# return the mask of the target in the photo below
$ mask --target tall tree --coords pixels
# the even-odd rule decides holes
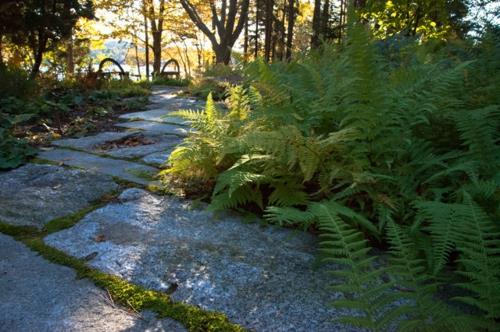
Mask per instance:
[[[145,39],[144,37],[145,45],[145,64],[146,80],[149,80],[150,74],[150,69],[149,64],[150,66],[149,51],[149,38],[148,17],[148,12],[147,1],[143,0],[143,6],[142,11],[143,9],[144,27],[144,33]]]
[[[314,8],[312,26],[311,48],[315,48],[319,45],[320,41],[321,27],[321,0],[315,0],[314,3]]]
[[[55,46],[59,42],[68,38],[71,34],[72,30],[78,19],[82,17],[93,18],[93,9],[91,0],[83,2],[76,0],[28,0],[22,2],[21,17],[17,17],[22,23],[21,31],[16,32],[24,34],[26,41],[32,52],[33,58],[33,65],[31,70],[30,77],[33,78],[38,75],[43,60],[43,56],[50,48]]]
[[[74,52],[73,29],[71,29],[70,33],[66,41],[66,76],[69,77],[73,76],[75,68],[74,53]]]
[[[289,0],[287,9],[288,15],[287,37],[286,46],[286,58],[289,62],[290,61],[292,54],[293,38],[294,36],[293,31],[294,33],[294,28],[296,17],[297,12],[298,2],[297,0]]]
[[[232,50],[236,41],[244,28],[245,22],[248,18],[249,0],[222,0],[219,7],[214,0],[209,0],[209,4],[211,12],[212,18],[211,22],[215,27],[217,34],[209,28],[203,20],[196,7],[190,0],[180,0],[181,4],[193,22],[209,39],[216,57],[216,63],[220,63],[229,64]]]
[[[164,29],[165,2],[165,0],[160,0],[158,6],[158,10],[155,9],[155,5],[153,0],[145,0],[147,9],[147,14],[149,18],[150,26],[151,27],[152,43],[151,47],[153,52],[153,75],[157,75],[161,72],[162,52],[162,41]]]
[[[274,0],[265,0],[265,29],[264,52],[264,57],[266,62],[269,62],[271,58],[272,44],[273,31],[274,13]]]
[[[259,4],[260,6],[260,2],[259,0],[255,0],[255,34],[254,39],[255,37],[254,43],[255,41],[254,50],[254,57],[257,58],[259,54],[259,50],[260,46],[259,41],[260,29],[259,31],[260,17],[260,9]]]
[[[23,29],[23,21],[19,19],[23,14],[24,7],[21,1],[17,0],[5,0],[0,3],[0,65],[4,64],[3,63],[3,49],[4,37],[10,37],[10,39],[16,39],[20,33]]]

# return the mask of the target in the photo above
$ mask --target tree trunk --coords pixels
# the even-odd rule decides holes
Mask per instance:
[[[31,71],[30,75],[30,79],[35,79],[38,75],[40,71],[40,67],[43,60],[43,55],[46,50],[47,39],[44,35],[43,33],[39,32],[39,36],[37,46],[35,50],[33,50],[34,52],[34,62]]]
[[[345,10],[346,12],[345,0],[341,0],[340,3],[339,23],[339,27],[338,40],[339,44],[343,43],[342,42],[343,32],[345,22]]]
[[[182,6],[191,19],[200,30],[209,38],[216,57],[216,63],[223,63],[228,64],[230,60],[231,50],[242,31],[248,18],[249,0],[242,0],[238,5],[238,0],[223,0],[220,12],[220,18],[219,18],[215,1],[209,1],[210,8],[212,13],[212,23],[216,28],[219,39],[219,42],[213,30],[212,32],[204,22],[193,4],[188,0],[180,0]],[[240,12],[239,19],[235,20],[239,10]]]
[[[316,48],[319,46],[320,40],[321,18],[321,0],[315,0],[312,27],[313,33],[312,31],[311,46],[312,48]]]
[[[286,45],[285,36],[285,28],[286,12],[286,8],[282,8],[284,9],[280,12],[282,13],[277,12],[274,16],[273,23],[274,21],[273,34],[273,38],[272,55],[271,59],[283,60],[285,56],[285,43]],[[281,17],[278,17],[279,14],[281,14]]]
[[[144,15],[145,43],[145,64],[146,80],[150,81],[149,80],[150,75],[149,62],[149,35],[148,31],[147,12],[146,7],[144,7],[144,12],[143,17]]]
[[[249,39],[249,33],[248,18],[245,23],[244,34],[244,41],[243,45],[244,61],[246,62],[248,61],[248,57]]]
[[[66,73],[67,78],[73,77],[75,68],[74,63],[74,59],[73,38],[73,29],[72,29],[66,45],[66,60],[67,62]]]
[[[134,41],[135,57],[136,63],[139,80],[143,77],[141,75],[140,64],[138,52],[137,40]]]
[[[148,0],[148,10],[151,30],[152,34],[153,42],[152,46],[153,56],[153,76],[159,75],[161,70],[162,56],[162,46],[163,24],[163,18],[165,7],[165,0],[160,0],[158,8],[158,13],[155,12],[154,2],[152,0]]]
[[[227,46],[223,45],[216,45],[213,49],[214,52],[216,56],[216,63],[222,63],[227,65],[230,63],[231,55],[231,48]]]
[[[161,35],[162,35],[161,31],[155,31],[152,33],[153,39],[153,43],[152,47],[153,53],[153,76],[155,76],[159,74],[161,70],[162,55],[161,42]]]
[[[179,56],[180,61],[183,67],[185,75],[187,75],[188,70],[187,69],[186,61],[185,61],[181,50],[177,42],[175,42],[175,46],[177,50],[177,52]]]
[[[325,39],[328,35],[329,26],[330,14],[330,2],[329,0],[325,0],[324,4],[323,5],[323,10],[321,14],[321,19],[320,38],[321,38]]]
[[[3,51],[3,35],[0,34],[0,67],[4,66]]]
[[[265,61],[269,62],[271,58],[272,45],[273,29],[273,18],[274,4],[274,0],[266,0],[265,17],[265,47],[264,45]]]
[[[258,58],[259,48],[259,32],[260,34],[259,27],[260,17],[259,12],[260,14],[259,5],[259,0],[256,0],[256,12],[255,31],[255,43],[254,56],[256,60]]]
[[[192,78],[191,69],[191,62],[188,51],[188,46],[185,40],[182,40],[184,47],[184,51],[186,58],[188,71],[186,74],[186,75],[188,78]]]
[[[293,38],[293,34],[296,14],[295,1],[297,0],[289,0],[288,5],[288,24],[287,31],[286,52],[286,60],[289,61],[291,60],[292,54]]]

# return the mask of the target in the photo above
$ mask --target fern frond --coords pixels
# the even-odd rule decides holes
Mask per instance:
[[[456,243],[459,238],[459,228],[461,227],[459,217],[460,211],[463,207],[458,204],[451,204],[427,201],[428,202],[419,202],[415,204],[418,211],[416,219],[424,219],[428,221],[430,225],[425,229],[430,232],[432,240],[432,260],[433,264],[432,269],[434,274],[438,274],[449,260],[449,255],[456,247]]]
[[[241,171],[238,169],[234,168],[220,174],[215,188],[214,189],[214,195],[218,194],[226,188],[230,198],[234,192],[241,187],[248,186],[253,184],[257,184],[265,181],[266,177],[265,175],[253,173],[245,171]]]
[[[498,129],[500,125],[500,108],[497,104],[477,110],[461,112],[456,113],[454,117],[464,145],[468,148],[469,156],[481,163],[481,167],[490,174],[497,171],[499,167],[499,163],[500,147],[498,146],[499,138]]]
[[[309,201],[309,197],[305,190],[304,185],[300,184],[290,181],[283,183],[273,183],[272,185],[274,189],[269,198],[269,204],[279,206],[289,206],[306,205]]]
[[[264,217],[268,222],[282,226],[287,225],[299,225],[306,229],[315,222],[316,218],[311,212],[307,211],[302,211],[298,209],[290,207],[273,207],[271,206],[266,209]]]
[[[262,209],[263,209],[263,205],[262,196],[261,192],[252,188],[248,186],[242,186],[235,190],[229,195],[229,191],[225,191],[212,197],[212,201],[209,207],[209,210],[214,211],[221,211],[238,207],[244,206],[251,203],[254,203]]]
[[[498,225],[495,225],[485,212],[470,198],[472,197],[466,195],[458,217],[462,225],[458,230],[460,233],[460,238],[457,242],[457,247],[461,255],[459,259],[463,267],[459,269],[458,273],[470,280],[466,283],[459,283],[458,286],[473,292],[475,296],[463,296],[456,298],[464,302],[475,306],[486,313],[486,317],[493,319],[500,319],[500,231]]]
[[[388,296],[391,284],[383,281],[382,276],[386,270],[382,268],[375,269],[373,265],[375,257],[368,255],[369,249],[367,243],[360,232],[356,230],[343,221],[341,217],[331,208],[329,203],[312,203],[310,210],[318,220],[321,232],[320,239],[320,252],[324,262],[340,265],[332,273],[338,280],[331,286],[332,290],[342,292],[346,299],[333,302],[334,307],[356,309],[356,316],[352,317],[347,316],[339,318],[341,322],[375,331],[382,331],[387,328],[389,324],[381,324],[379,317],[388,309],[380,303],[387,304],[392,303],[392,298]]]

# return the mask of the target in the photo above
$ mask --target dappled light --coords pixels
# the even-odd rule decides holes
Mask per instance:
[[[306,332],[355,331],[499,331],[500,312],[500,4],[494,0],[132,0],[7,0],[0,2],[0,331],[302,331]]]

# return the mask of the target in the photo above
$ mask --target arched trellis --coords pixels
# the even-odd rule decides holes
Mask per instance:
[[[180,78],[180,66],[177,60],[175,59],[170,59],[164,64],[160,73],[161,76],[166,77],[174,76],[176,79]],[[173,70],[165,71],[168,66],[171,66],[169,65],[173,65],[174,69]]]
[[[124,71],[124,70],[120,64],[115,60],[111,58],[106,58],[101,61],[99,65],[98,74],[103,77],[108,77],[113,74],[117,74],[119,75],[121,79],[127,78],[129,77],[129,73]],[[117,72],[110,72],[104,73],[102,70],[104,66],[104,65],[109,62],[115,65],[120,70]]]

